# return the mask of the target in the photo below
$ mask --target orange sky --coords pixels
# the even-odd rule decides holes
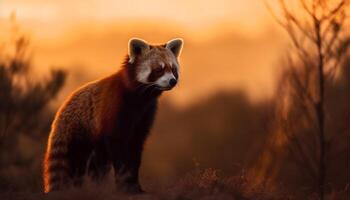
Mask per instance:
[[[81,23],[88,23],[112,22],[118,20],[142,19],[155,20],[170,21],[181,24],[190,29],[209,27],[216,23],[223,21],[228,21],[236,24],[243,29],[254,30],[261,28],[262,24],[266,18],[266,13],[263,3],[259,0],[218,0],[214,1],[192,0],[191,1],[185,0],[170,1],[166,0],[152,0],[148,1],[140,0],[130,0],[126,1],[110,0],[14,0],[2,0],[0,3],[0,18],[7,18],[11,12],[15,10],[19,19],[33,24],[40,25],[56,29]]]
[[[68,80],[72,88],[88,80],[92,80],[116,70],[126,52],[127,42],[130,37],[140,37],[154,43],[165,42],[174,37],[183,37],[185,41],[185,48],[181,57],[182,69],[181,83],[179,88],[167,96],[179,103],[184,103],[204,97],[220,88],[244,88],[253,100],[261,98],[272,93],[275,68],[281,54],[282,42],[280,31],[270,16],[261,0],[218,0],[214,1],[194,0],[180,0],[176,1],[158,0],[131,0],[125,1],[103,0],[0,0],[0,30],[0,36],[9,30],[9,16],[15,10],[17,21],[24,32],[30,35],[34,54],[36,66],[43,71],[50,66],[64,66],[75,77],[82,77]]]

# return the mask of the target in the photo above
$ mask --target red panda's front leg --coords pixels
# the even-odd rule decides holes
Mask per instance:
[[[141,118],[136,125],[134,130],[133,135],[128,142],[128,147],[127,152],[129,152],[129,156],[127,156],[126,163],[128,167],[130,174],[129,178],[126,180],[128,184],[132,186],[134,190],[142,192],[142,188],[139,182],[139,172],[141,163],[144,144],[148,136],[154,121],[157,105],[157,101],[150,104]]]
[[[139,182],[139,170],[141,162],[142,152],[143,140],[138,140],[141,138],[133,138],[130,143],[126,143],[122,144],[116,145],[112,146],[112,161],[115,174],[116,181],[117,187],[119,187],[126,192],[133,193],[138,193],[143,192],[142,188]]]
[[[141,159],[141,152],[138,153],[130,151],[125,151],[125,149],[114,147],[113,149],[112,162],[114,170],[115,176],[115,181],[118,188],[126,192],[131,193],[136,193],[143,192],[140,185],[138,181],[139,172],[138,171],[140,165]],[[122,152],[124,153],[119,153]]]
[[[107,143],[105,141],[109,138],[103,138],[98,142],[97,142],[95,147],[89,159],[87,169],[88,167],[88,174],[92,179],[93,180],[97,182],[104,180],[104,179],[108,174],[111,168],[111,161],[110,161],[108,152],[106,146]]]
[[[119,145],[114,146],[116,149],[112,152],[114,152],[114,166],[115,172],[117,176],[117,180],[123,185],[127,192],[136,193],[143,192],[142,188],[139,182],[139,171],[141,163],[143,149],[144,143],[148,135],[149,135],[150,129],[153,123],[156,110],[156,101],[148,107],[143,115],[138,122],[134,125],[134,129],[131,129],[132,131],[128,133],[128,137],[123,140],[119,140]]]

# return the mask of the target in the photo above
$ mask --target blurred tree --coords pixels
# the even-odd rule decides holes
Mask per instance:
[[[222,175],[227,176],[240,174],[254,165],[259,157],[259,153],[264,146],[265,140],[267,137],[268,122],[271,118],[271,101],[266,101],[252,102],[243,90],[218,90],[217,92],[200,99],[195,103],[187,105],[186,107],[180,108],[166,101],[161,101],[154,128],[146,146],[143,160],[141,177],[144,185],[163,186],[172,182],[194,170],[211,168],[218,169]]]
[[[50,76],[44,80],[39,81],[31,73],[32,66],[28,50],[29,40],[21,34],[16,33],[18,30],[14,29],[12,34],[13,40],[9,46],[1,52],[0,59],[0,189],[9,189],[6,187],[12,187],[8,180],[16,181],[16,179],[24,179],[30,177],[30,166],[34,160],[43,160],[36,154],[23,156],[39,146],[45,146],[44,143],[40,143],[47,134],[53,114],[48,105],[63,87],[67,73],[61,70],[52,70]],[[20,175],[20,171],[27,173],[26,177],[10,177],[14,174]],[[23,143],[23,140],[31,140],[35,142],[33,146]],[[41,180],[39,175],[36,180]],[[15,171],[13,174],[11,170]]]
[[[288,2],[288,5],[285,0],[279,0],[279,5],[282,12],[280,18],[271,8],[268,3],[268,7],[278,23],[286,30],[292,42],[293,47],[288,52],[286,66],[277,85],[276,98],[276,129],[275,146],[280,146],[281,142],[288,148],[291,158],[294,162],[307,176],[311,178],[320,199],[324,199],[324,195],[326,187],[326,172],[331,163],[330,158],[331,147],[334,145],[334,139],[343,133],[334,129],[333,110],[334,105],[329,104],[331,98],[340,98],[335,96],[330,96],[330,94],[334,95],[335,86],[341,71],[339,66],[345,66],[344,62],[347,50],[350,45],[350,37],[347,36],[344,30],[349,0],[332,1],[320,0],[300,0],[296,2]],[[292,12],[294,4],[302,9],[300,13]],[[347,110],[343,110],[343,112],[349,112],[349,107],[345,106]],[[336,93],[339,95],[346,96],[340,93]],[[345,128],[350,128],[347,124]]]

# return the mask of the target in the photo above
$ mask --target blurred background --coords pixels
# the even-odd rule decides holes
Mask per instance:
[[[140,37],[151,43],[163,43],[175,37],[183,37],[186,43],[181,59],[182,63],[182,79],[180,89],[168,94],[169,99],[175,103],[182,106],[188,105],[198,98],[206,97],[220,88],[233,89],[244,88],[252,99],[257,100],[272,94],[273,74],[273,63],[277,60],[275,55],[280,49],[282,41],[275,24],[263,3],[257,0],[240,1],[222,0],[218,2],[186,1],[165,1],[157,0],[149,2],[143,1],[99,1],[95,0],[83,1],[76,0],[72,1],[45,1],[35,0],[23,1],[13,0],[7,1],[2,0],[0,9],[1,38],[7,37],[10,24],[8,20],[12,13],[16,13],[16,20],[22,31],[30,37],[32,50],[34,55],[35,69],[40,73],[48,71],[50,65],[60,65],[74,73],[79,73],[80,77],[86,76],[86,80],[91,80],[108,74],[117,70],[127,50],[127,42],[132,37]],[[72,77],[72,84],[77,79]]]
[[[258,184],[265,184],[272,188],[282,187],[286,190],[304,194],[314,190],[313,178],[305,175],[291,154],[288,139],[280,135],[280,122],[275,122],[282,118],[278,113],[283,97],[290,95],[286,90],[291,72],[288,67],[291,63],[285,57],[291,53],[290,31],[285,32],[271,14],[271,9],[284,12],[277,0],[267,4],[260,0],[172,1],[155,0],[149,1],[133,0],[127,1],[101,0],[0,0],[0,109],[0,140],[0,185],[3,189],[36,191],[41,189],[41,164],[52,117],[63,100],[80,85],[107,75],[118,70],[127,50],[127,42],[132,37],[139,37],[151,43],[164,43],[173,38],[182,37],[185,42],[180,60],[181,66],[180,85],[161,97],[159,112],[151,136],[147,141],[142,164],[141,180],[146,189],[151,190],[169,185],[192,170],[214,168],[225,176],[244,174]],[[334,120],[328,124],[347,122],[350,109],[348,104],[350,84],[349,60],[339,63],[341,70],[328,87],[332,93],[327,104],[331,113],[326,116]],[[337,154],[342,158],[326,162],[334,163],[327,173],[327,186],[330,190],[345,190],[350,182],[350,173],[345,170],[350,164],[348,146],[345,142]],[[303,116],[302,108],[294,112],[290,106],[282,112],[298,117]],[[297,122],[301,126],[291,125],[301,132],[315,128],[306,126],[307,122]],[[296,13],[303,12],[302,7],[289,2],[286,6]],[[305,72],[300,72],[299,77],[306,77]],[[303,138],[301,142],[308,141],[313,139]],[[341,171],[342,178],[335,175]],[[345,124],[345,133],[350,132]],[[341,32],[346,39],[348,34]],[[329,126],[332,133],[334,126]]]

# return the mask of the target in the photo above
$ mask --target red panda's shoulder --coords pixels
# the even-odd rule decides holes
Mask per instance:
[[[117,114],[120,109],[122,99],[126,89],[123,82],[123,78],[121,73],[116,73],[109,76],[99,80],[95,84],[99,91],[94,97],[94,104],[96,112],[95,118],[97,125],[97,132],[107,132],[111,127]]]

